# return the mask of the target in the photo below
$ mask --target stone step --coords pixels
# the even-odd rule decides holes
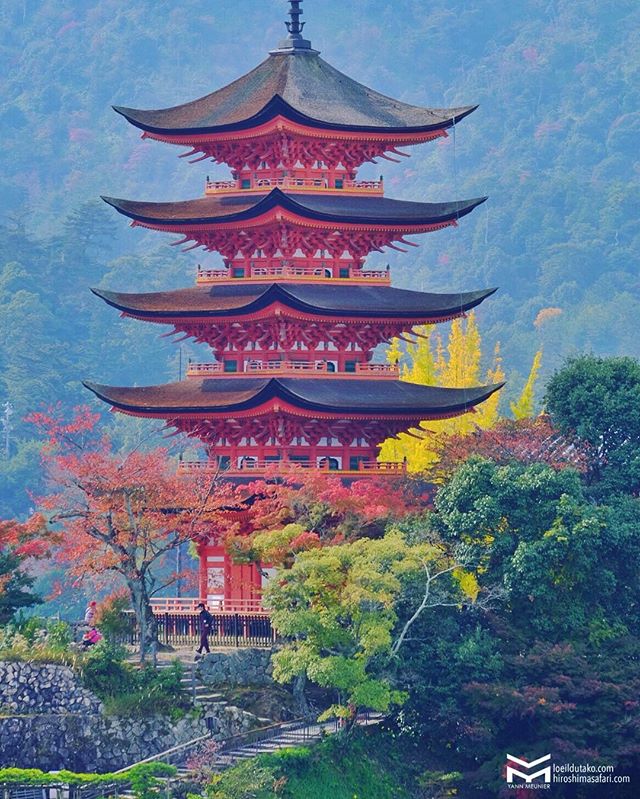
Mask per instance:
[[[204,691],[196,691],[195,696],[196,700],[202,700],[216,702],[222,702],[226,703],[226,700],[222,694],[218,693],[212,693]]]

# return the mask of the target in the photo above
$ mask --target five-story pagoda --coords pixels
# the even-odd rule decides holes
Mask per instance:
[[[428,419],[441,419],[470,412],[501,386],[458,389],[421,386],[400,381],[396,366],[372,362],[373,348],[420,325],[453,319],[479,304],[493,291],[435,294],[391,288],[389,271],[366,268],[367,254],[408,242],[405,236],[454,226],[486,198],[440,203],[405,202],[384,197],[383,181],[358,180],[358,168],[366,162],[400,153],[397,148],[441,137],[475,107],[433,110],[399,103],[352,80],[325,62],[302,34],[300,0],[290,0],[288,35],[260,66],[229,85],[202,98],[173,108],[151,111],[115,108],[148,138],[189,147],[186,155],[230,165],[231,180],[206,183],[204,198],[161,204],[103,198],[137,226],[182,235],[178,243],[221,253],[225,269],[198,271],[195,287],[164,292],[133,294],[94,290],[97,295],[129,317],[171,326],[175,332],[210,346],[214,361],[189,365],[186,381],[142,388],[85,384],[116,411],[137,416],[164,419],[170,426],[202,441],[208,453],[207,461],[181,464],[182,470],[213,470],[230,479],[253,478],[280,468],[330,469],[347,479],[392,476],[404,467],[377,461],[378,446],[385,439]],[[230,563],[212,533],[211,542],[201,544],[200,598],[235,606],[254,601],[261,591],[259,570]]]

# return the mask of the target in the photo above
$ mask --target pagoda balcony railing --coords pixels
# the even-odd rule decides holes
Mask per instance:
[[[243,458],[238,466],[223,467],[216,460],[202,461],[181,461],[178,470],[178,474],[216,474],[222,477],[246,477],[252,475],[268,475],[274,473],[294,473],[299,470],[307,472],[328,473],[337,476],[363,476],[367,475],[392,476],[406,473],[407,468],[405,463],[392,462],[384,462],[361,460],[356,469],[346,469],[336,468],[334,464],[335,458],[331,456],[322,457],[320,464],[309,461],[262,461],[248,456]]]
[[[334,371],[329,363],[325,361],[276,361],[250,360],[245,365],[244,371],[226,372],[223,363],[219,362],[209,363],[190,363],[187,368],[187,377],[195,377],[200,378],[214,376],[235,377],[272,375],[291,375],[309,377],[337,377],[345,379],[352,378],[376,378],[399,379],[399,368],[395,365],[375,363],[356,363],[354,372]]]
[[[188,614],[197,613],[197,606],[200,602],[205,601],[209,610],[221,613],[259,613],[264,612],[260,598],[248,599],[226,599],[222,597],[218,598],[205,600],[195,597],[157,597],[150,600],[153,612],[157,615],[165,613],[181,613]]]
[[[261,281],[270,282],[275,279],[294,280],[298,282],[313,281],[336,282],[370,282],[390,284],[391,280],[389,270],[380,270],[348,269],[348,277],[339,277],[327,276],[327,268],[315,266],[278,265],[280,266],[254,266],[246,268],[243,274],[235,274],[231,271],[226,269],[205,270],[199,269],[197,275],[197,284],[222,283],[232,283],[241,280]]]
[[[318,178],[306,178],[285,177],[281,178],[262,178],[252,181],[251,186],[243,186],[241,180],[205,181],[205,194],[244,193],[269,191],[274,188],[302,192],[327,192],[383,195],[384,191],[383,180],[360,180],[338,179],[339,185],[331,186],[328,179]]]

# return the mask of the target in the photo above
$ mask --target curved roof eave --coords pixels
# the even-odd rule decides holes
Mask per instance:
[[[502,387],[504,383],[472,388],[447,388],[423,386],[401,381],[351,380],[330,379],[273,378],[217,378],[147,387],[112,387],[83,381],[83,385],[103,401],[120,410],[132,413],[152,413],[171,418],[185,414],[214,414],[251,410],[276,397],[307,410],[328,413],[343,413],[347,417],[355,414],[378,415],[389,418],[409,416],[416,417],[462,413],[483,402]],[[203,402],[207,395],[212,399],[207,403]],[[171,398],[171,404],[162,404],[163,398],[165,403]]]
[[[461,314],[477,306],[498,289],[494,288],[463,293],[436,294],[381,287],[315,285],[305,286],[271,283],[266,285],[252,284],[246,286],[226,285],[224,294],[220,289],[186,289],[169,292],[129,294],[93,288],[92,292],[108,304],[121,312],[149,319],[160,318],[188,319],[205,317],[223,319],[228,316],[243,316],[262,310],[279,301],[294,309],[311,314],[341,316],[345,314],[364,317],[420,319],[437,318],[457,313]],[[374,305],[377,297],[388,300],[385,307]],[[210,307],[201,301],[208,296],[212,297]],[[186,307],[193,298],[199,300],[190,308]],[[166,306],[158,307],[163,300]],[[409,299],[413,306],[407,307]],[[234,297],[232,290],[239,292]],[[214,307],[217,300],[219,307]]]
[[[211,201],[207,198],[175,203],[148,203],[104,196],[100,197],[123,215],[146,224],[185,225],[205,225],[238,222],[256,218],[278,206],[306,218],[332,222],[351,222],[355,224],[391,225],[402,224],[408,226],[440,223],[463,217],[487,200],[488,196],[447,203],[423,203],[394,200],[387,198],[366,198],[343,195],[320,196],[287,194],[275,187],[271,192],[249,205],[251,198],[247,198],[242,210],[216,216],[187,216],[189,207],[198,207]],[[368,214],[378,206],[378,215]],[[156,216],[145,215],[157,208]],[[232,200],[241,201],[245,198],[233,196]],[[163,211],[174,216],[162,216]]]
[[[274,96],[258,113],[239,121],[221,125],[172,128],[155,126],[144,122],[144,116],[151,112],[122,106],[112,105],[113,110],[122,116],[131,124],[141,130],[154,134],[168,136],[193,136],[219,134],[248,130],[267,123],[279,115],[291,121],[307,127],[326,130],[349,131],[360,133],[385,134],[396,134],[400,135],[428,133],[438,130],[446,130],[457,124],[477,109],[479,105],[464,106],[456,108],[446,109],[446,114],[440,122],[416,126],[380,126],[347,124],[324,121],[312,117],[300,112],[278,95]]]

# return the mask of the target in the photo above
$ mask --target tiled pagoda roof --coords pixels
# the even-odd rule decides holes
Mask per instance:
[[[338,130],[389,133],[423,132],[446,129],[472,112],[478,106],[467,106],[445,109],[434,109],[410,105],[381,94],[348,77],[333,67],[312,50],[291,49],[275,51],[256,68],[228,85],[201,98],[175,107],[157,110],[140,110],[117,106],[113,108],[135,126],[151,133],[164,134],[208,134],[253,128],[279,116],[310,127]]]
[[[263,214],[278,207],[309,219],[349,223],[379,225],[428,225],[449,222],[469,214],[473,209],[485,201],[486,197],[443,203],[428,203],[396,200],[382,197],[367,197],[337,194],[328,195],[286,194],[276,188],[266,195],[207,196],[187,201],[153,203],[103,197],[105,201],[122,214],[137,221],[148,224],[185,225],[206,225],[220,223],[233,223],[257,218]]]
[[[110,305],[125,313],[141,318],[192,318],[236,316],[247,315],[266,308],[277,302],[306,313],[340,317],[414,319],[418,322],[459,316],[477,306],[496,290],[492,289],[463,293],[436,294],[379,286],[354,286],[323,284],[245,284],[237,283],[210,287],[206,286],[152,293],[124,293],[93,289],[94,293]]]
[[[414,417],[418,420],[458,415],[470,410],[499,390],[503,384],[470,388],[447,388],[426,386],[400,381],[355,380],[349,379],[252,378],[235,377],[196,380],[146,387],[113,387],[87,382],[83,384],[101,399],[119,410],[136,415],[153,415],[170,418],[186,415],[207,415],[226,414],[258,409],[276,399],[290,406],[312,412],[344,415],[348,417],[363,415],[391,418]]]

